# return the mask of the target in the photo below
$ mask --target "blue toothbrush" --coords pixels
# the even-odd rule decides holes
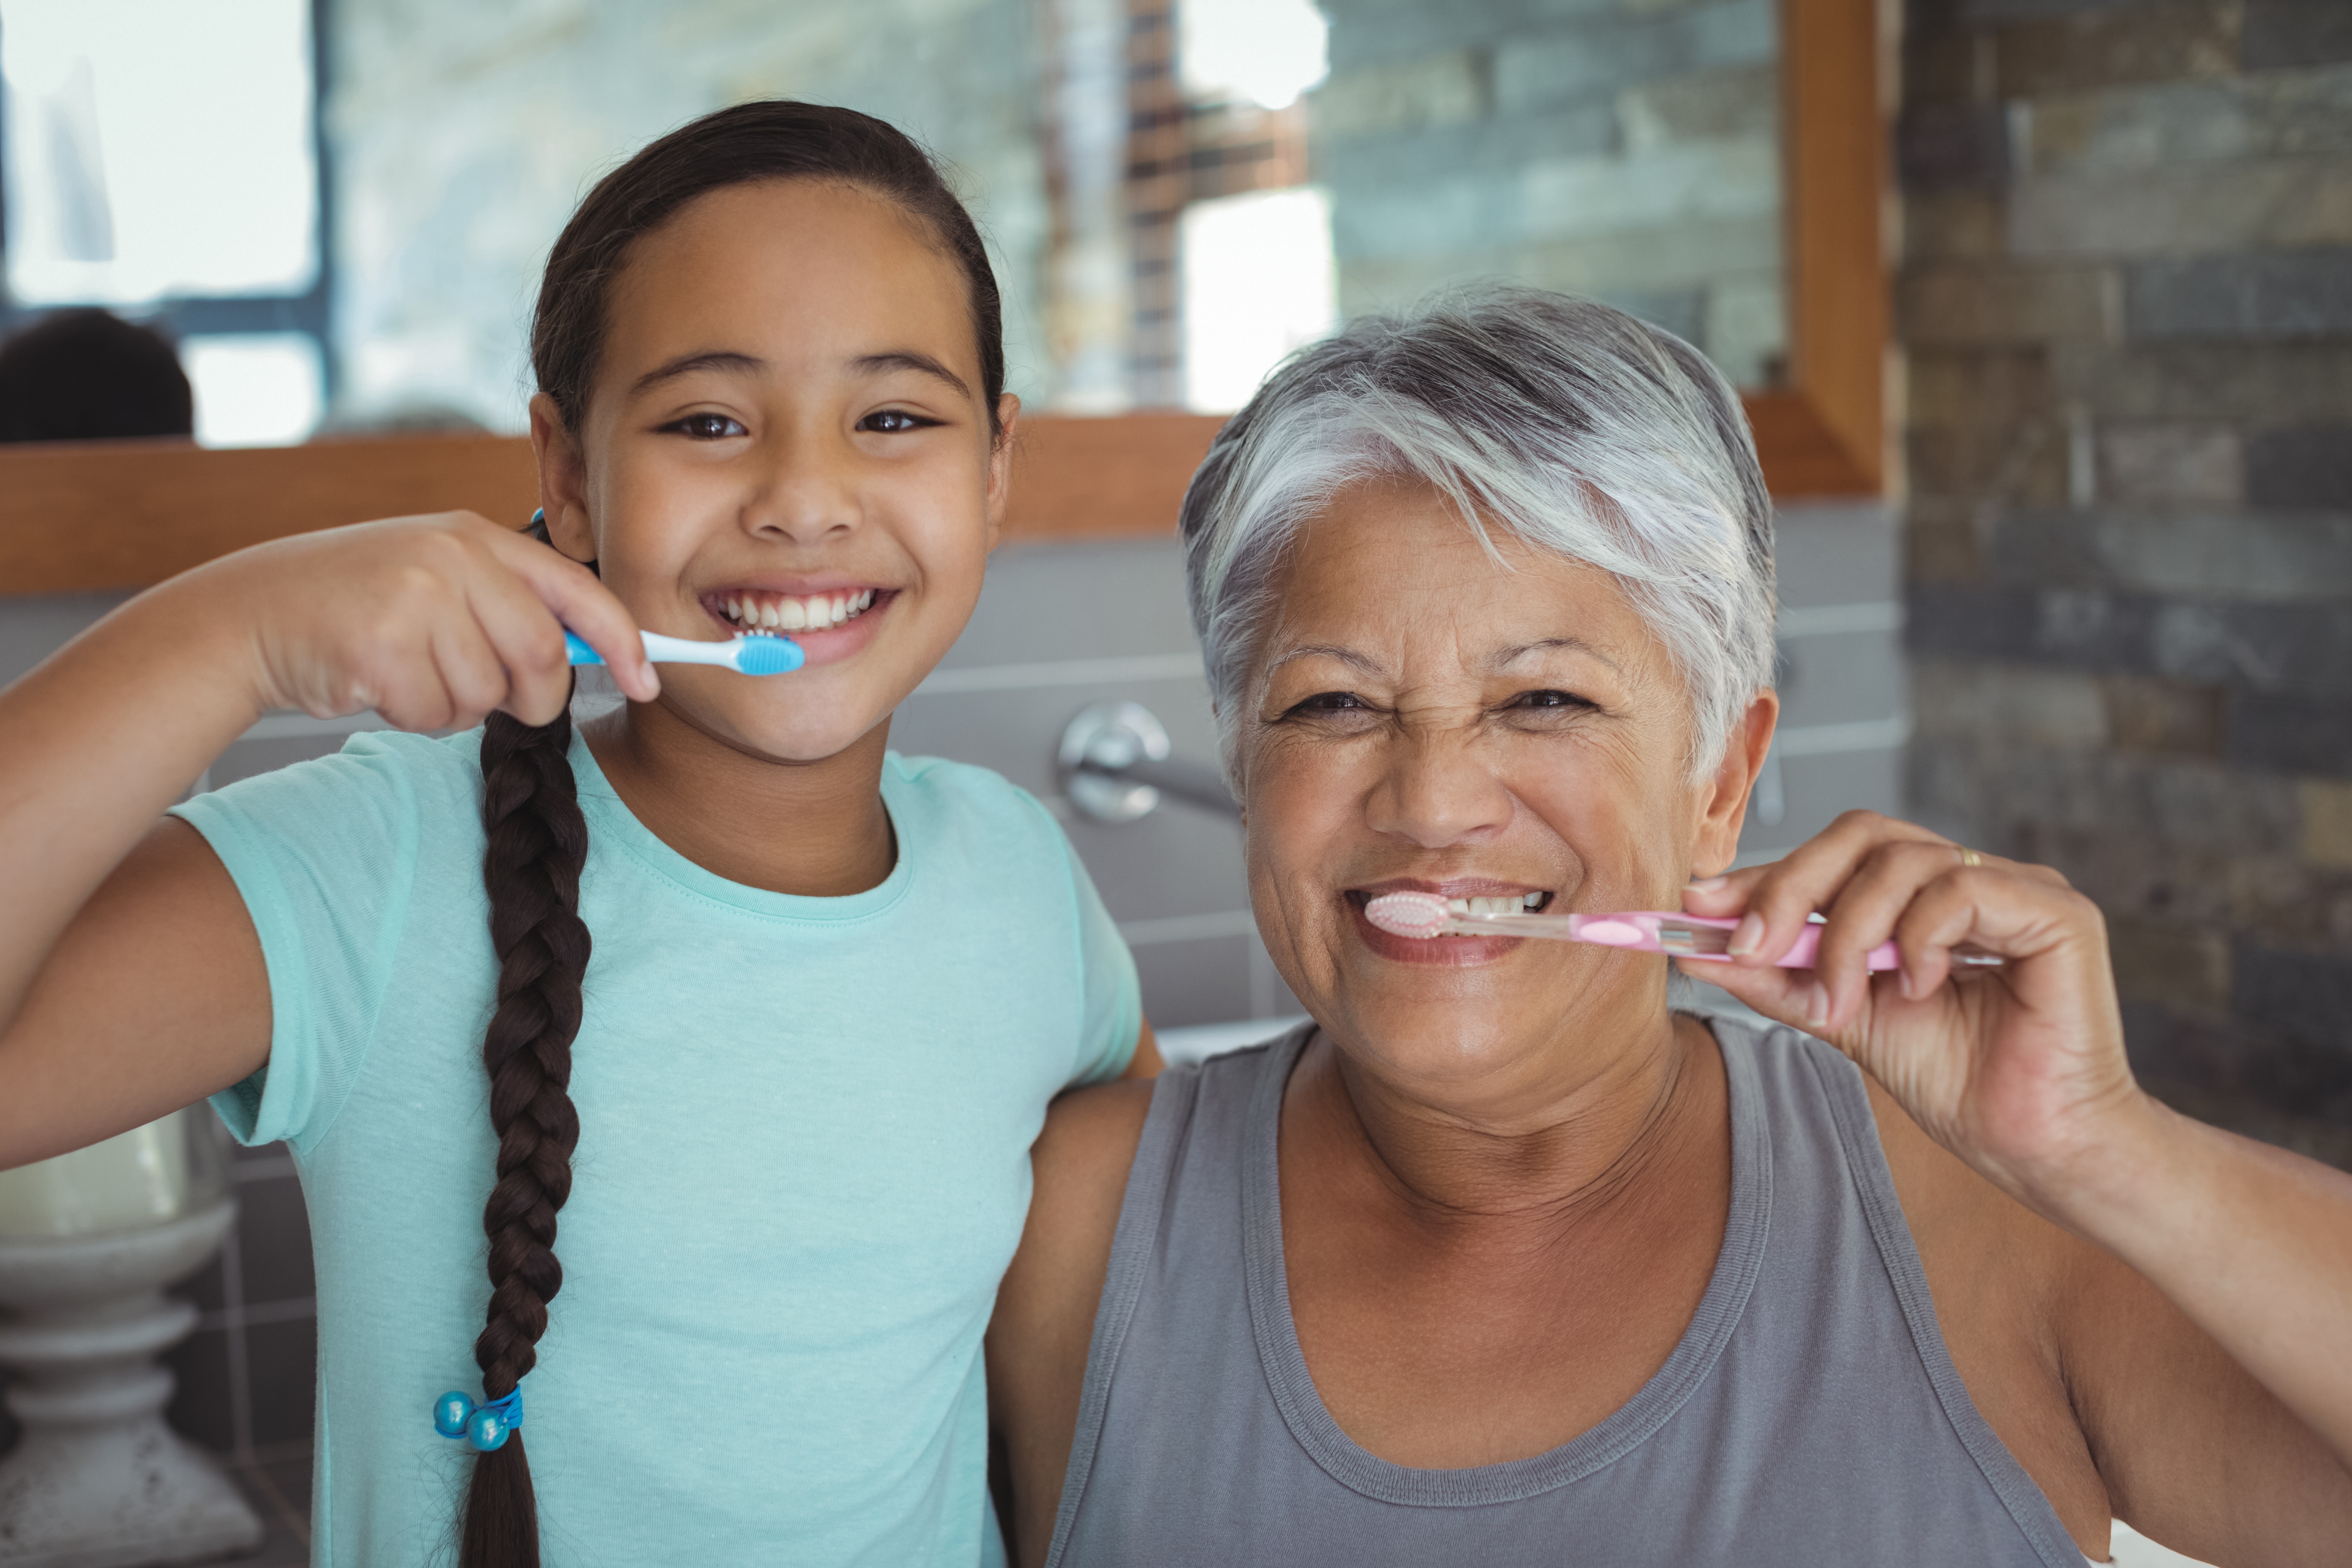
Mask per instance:
[[[788,638],[766,636],[744,637],[720,642],[694,641],[645,631],[641,636],[647,658],[655,662],[702,664],[725,668],[745,675],[762,676],[791,672],[803,667],[805,656],[801,647]],[[603,665],[603,656],[570,630],[565,633],[571,665]]]

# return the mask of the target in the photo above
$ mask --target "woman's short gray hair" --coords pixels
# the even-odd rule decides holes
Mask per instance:
[[[1709,361],[1679,338],[1601,304],[1530,289],[1493,287],[1440,297],[1401,317],[1367,316],[1287,360],[1221,431],[1186,492],[1181,517],[1192,616],[1204,651],[1228,775],[1237,782],[1244,683],[1275,608],[1281,565],[1298,528],[1346,485],[1376,477],[1419,477],[1448,498],[1490,549],[1489,526],[1611,573],[1669,651],[1687,684],[1695,710],[1693,776],[1711,773],[1746,703],[1772,679],[1775,605],[1770,505],[1738,395]]]

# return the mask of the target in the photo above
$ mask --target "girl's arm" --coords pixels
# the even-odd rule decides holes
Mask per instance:
[[[1032,1155],[1034,1188],[1021,1242],[1000,1289],[985,1344],[992,1424],[1005,1440],[1014,1509],[1008,1521],[1016,1568],[1042,1565],[1050,1543],[1079,1413],[1088,1351],[1129,1172],[1152,1099],[1150,1084],[1117,1082],[1070,1091],[1054,1100]]]
[[[540,722],[560,711],[570,688],[562,629],[567,624],[597,647],[629,695],[647,700],[656,689],[627,612],[582,566],[484,520],[462,513],[326,531],[237,552],[127,603],[0,695],[0,1168],[78,1147],[237,1081],[267,1058],[270,1009],[258,942],[225,870],[191,828],[157,818],[262,712],[287,707],[330,718],[374,709],[400,729],[468,727],[497,707]]]
[[[1975,855],[1907,824],[1854,812],[1784,860],[1691,889],[1694,912],[1758,917],[1733,937],[1740,963],[1684,964],[1761,1012],[1833,1043],[1872,1074],[1930,1137],[2023,1205],[2101,1248],[2059,1283],[2052,1323],[2079,1424],[2118,1513],[2158,1538],[2219,1562],[2296,1563],[2352,1533],[2352,1176],[2193,1121],[2157,1103],[2132,1080],[2100,911],[2051,870]],[[1817,971],[1770,968],[1817,909],[1827,914]],[[1950,949],[1966,942],[2002,955],[2005,966],[1951,980]],[[1900,947],[1903,969],[1871,976],[1864,955],[1889,938]]]

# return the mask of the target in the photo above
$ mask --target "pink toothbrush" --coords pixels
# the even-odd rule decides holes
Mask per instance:
[[[1401,891],[1372,898],[1366,907],[1366,917],[1382,931],[1402,937],[1427,939],[1446,935],[1496,935],[1541,937],[1728,963],[1727,943],[1738,921],[1657,911],[1553,915],[1531,912],[1474,914],[1453,910],[1444,897],[1428,892]],[[1809,924],[1777,964],[1783,968],[1811,968],[1822,927]],[[1874,973],[1899,969],[1902,961],[1895,944],[1890,941],[1869,951],[1866,968]],[[1968,945],[1950,951],[1955,965],[1990,967],[2002,964],[2000,956]]]

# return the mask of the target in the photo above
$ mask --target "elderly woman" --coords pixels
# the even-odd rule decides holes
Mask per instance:
[[[1292,361],[1221,434],[1183,510],[1192,604],[1246,826],[1249,884],[1265,943],[1314,1023],[1280,1041],[1058,1104],[1036,1151],[1037,1196],[992,1331],[991,1389],[1009,1451],[1015,1547],[1023,1563],[2071,1564],[2106,1557],[2110,1515],[2217,1563],[2311,1563],[2352,1551],[2352,1177],[2173,1115],[2132,1081],[2098,912],[2051,871],[1982,856],[1906,824],[1855,813],[1779,864],[1725,874],[1775,723],[1769,508],[1735,394],[1688,345],[1601,306],[1519,292],[1363,323]],[[1777,1024],[1765,1029],[1671,1011],[1663,957],[1500,935],[1399,938],[1367,921],[1367,900],[1400,889],[1567,912],[1675,908],[1739,920],[1729,963],[1686,964]],[[1816,910],[1826,915],[1814,969],[1777,968]],[[1867,972],[1868,950],[1892,940],[1901,968]],[[2000,968],[1956,968],[1962,945],[2000,955]]]

